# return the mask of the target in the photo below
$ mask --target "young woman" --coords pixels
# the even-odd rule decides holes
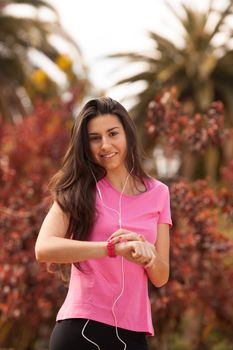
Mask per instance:
[[[50,350],[90,350],[94,349],[109,350],[148,350],[146,336],[154,336],[148,290],[148,277],[155,287],[162,287],[169,279],[169,226],[172,226],[169,189],[164,183],[146,174],[141,164],[142,158],[134,124],[126,110],[119,102],[107,97],[91,99],[83,108],[74,122],[69,146],[63,160],[61,168],[51,181],[50,186],[53,197],[53,204],[43,222],[36,242],[35,251],[37,261],[62,264],[71,263],[71,272],[67,296],[57,315],[55,325],[50,338]]]

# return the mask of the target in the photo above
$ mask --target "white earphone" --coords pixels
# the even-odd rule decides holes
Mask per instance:
[[[103,198],[95,176],[91,168],[92,167],[89,167],[94,178],[96,183],[96,187],[98,191],[99,195],[100,198],[104,207],[113,211],[117,212],[119,219],[119,226],[120,230],[122,227],[121,208],[121,203],[122,195],[123,193],[129,177],[131,174],[134,168],[134,156],[133,159],[133,166],[130,172],[127,176],[122,190],[120,195],[119,202],[119,211],[115,209],[109,207],[104,204]],[[115,305],[123,293],[124,289],[124,272],[123,257],[121,257],[122,275],[122,288],[120,293],[114,302],[112,306],[112,311],[114,318],[117,338],[124,344],[124,350],[126,350],[127,345],[119,336],[117,326],[117,321],[116,316],[114,311]],[[88,338],[84,335],[84,331],[89,321],[88,319],[82,330],[82,334],[84,338],[93,344],[99,349],[97,350],[101,350],[98,344],[97,344],[90,339]],[[132,155],[133,157],[133,152]]]

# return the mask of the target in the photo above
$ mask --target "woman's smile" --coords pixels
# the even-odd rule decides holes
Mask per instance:
[[[114,152],[112,153],[111,153],[104,155],[100,156],[105,160],[109,160],[115,157],[117,154],[118,153]]]

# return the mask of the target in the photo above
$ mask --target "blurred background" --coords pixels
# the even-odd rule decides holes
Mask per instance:
[[[171,242],[171,261],[169,282],[161,288],[149,287],[155,332],[155,336],[147,339],[151,350],[233,350],[233,183],[233,0],[227,0],[148,0],[133,2],[129,0],[110,2],[106,0],[80,2],[47,0],[0,0],[0,349],[23,350],[48,350],[49,339],[57,313],[67,293],[67,282],[61,279],[61,272],[55,267],[49,272],[46,265],[35,260],[34,246],[42,222],[48,210],[48,181],[58,168],[67,146],[73,121],[84,104],[92,97],[109,96],[121,102],[128,110],[135,123],[146,154],[145,167],[150,174],[167,184],[170,188],[172,217],[174,225],[170,232]],[[70,266],[64,266],[68,274]]]

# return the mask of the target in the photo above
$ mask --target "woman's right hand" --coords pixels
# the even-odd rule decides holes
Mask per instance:
[[[119,229],[110,236],[111,240],[115,242],[115,251],[116,255],[122,256],[128,260],[137,264],[145,266],[148,262],[149,263],[154,256],[153,245],[146,241],[143,236],[132,231],[127,230],[123,229]],[[120,236],[123,241],[119,241]]]

